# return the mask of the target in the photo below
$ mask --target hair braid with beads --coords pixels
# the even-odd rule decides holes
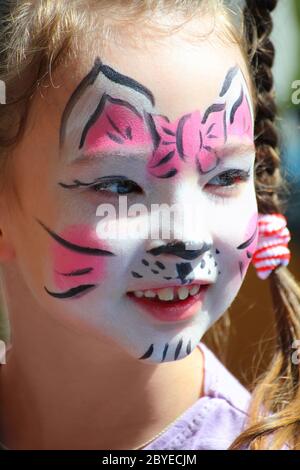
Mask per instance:
[[[276,326],[276,343],[273,359],[267,371],[259,379],[253,392],[247,429],[232,444],[231,449],[246,447],[253,449],[280,449],[286,444],[293,449],[300,449],[300,366],[292,361],[294,342],[300,339],[300,287],[286,267],[280,266],[270,276],[270,283]],[[247,0],[244,12],[244,27],[248,49],[249,60],[257,94],[255,128],[256,160],[256,190],[259,212],[263,214],[282,212],[285,204],[283,196],[286,187],[280,171],[280,156],[278,148],[278,134],[275,124],[277,112],[274,94],[272,69],[275,53],[274,46],[270,38],[273,25],[271,13],[277,5],[277,0]]]

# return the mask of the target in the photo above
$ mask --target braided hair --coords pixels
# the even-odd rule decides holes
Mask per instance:
[[[229,449],[238,449],[246,446],[251,449],[281,449],[285,444],[294,449],[300,449],[300,367],[292,359],[296,340],[300,338],[300,288],[293,276],[286,267],[281,266],[270,274],[270,285],[276,325],[276,342],[274,356],[268,369],[257,381],[253,392],[249,415],[248,427],[233,443]],[[272,69],[275,53],[274,46],[270,38],[273,22],[271,14],[277,4],[277,0],[247,0],[244,10],[244,26],[245,38],[248,49],[249,64],[256,91],[255,143],[256,147],[256,190],[259,212],[263,214],[283,212],[286,202],[284,198],[287,187],[280,170],[279,138],[275,123],[277,114],[274,94]]]

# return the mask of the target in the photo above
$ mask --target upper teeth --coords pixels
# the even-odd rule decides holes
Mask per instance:
[[[178,287],[171,287],[153,290],[147,290],[143,291],[139,290],[132,293],[139,298],[143,297],[152,298],[158,297],[159,299],[164,301],[168,301],[176,299],[184,300],[190,295],[196,295],[200,289],[200,285],[194,285],[190,286]]]

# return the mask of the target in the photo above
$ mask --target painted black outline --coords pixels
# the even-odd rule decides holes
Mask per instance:
[[[144,354],[144,355],[138,358],[140,360],[144,360],[149,358],[153,355],[154,349],[154,344],[152,343]],[[176,361],[182,349],[183,343],[183,338],[180,338],[180,339],[175,349],[174,358]],[[163,351],[161,363],[165,361],[169,347],[169,343],[166,343]],[[192,347],[191,344],[191,339],[189,339],[189,340],[186,347],[186,352],[188,356],[191,352]]]
[[[184,262],[180,263],[176,263],[176,270],[178,275],[177,278],[178,279],[180,280],[182,284],[185,284],[190,281],[188,279],[187,281],[187,276],[189,276],[193,270],[192,264],[189,262]]]
[[[70,289],[64,292],[60,293],[56,292],[52,292],[50,291],[44,286],[45,291],[51,296],[60,299],[67,299],[72,298],[87,291],[88,289],[89,291],[93,288],[97,287],[97,285],[93,284],[88,284],[86,285],[81,285]]]
[[[205,124],[208,118],[211,113],[215,113],[220,112],[225,110],[226,104],[227,103],[214,103],[207,108],[202,119],[201,124]]]
[[[244,98],[244,94],[243,87],[241,87],[241,92],[238,99],[236,101],[233,105],[230,114],[230,124],[233,124],[235,116],[236,113],[239,108],[242,104]]]
[[[88,274],[93,271],[94,268],[92,267],[88,267],[86,268],[80,269],[66,273],[64,273],[56,271],[57,274],[68,277],[79,276],[83,275]]]
[[[90,247],[86,247],[74,244],[64,239],[50,229],[42,222],[39,219],[35,218],[35,219],[49,234],[52,238],[58,242],[58,243],[66,248],[78,253],[82,253],[87,255],[98,256],[116,256],[115,254],[109,251],[97,248]]]
[[[153,93],[147,88],[135,80],[118,72],[111,67],[103,64],[99,56],[97,56],[91,69],[88,73],[74,90],[66,105],[62,115],[60,129],[60,147],[62,147],[65,136],[65,132],[68,119],[74,107],[88,87],[94,84],[96,79],[101,72],[110,80],[123,86],[130,88],[143,95],[149,100],[153,107],[155,106],[155,99]]]
[[[80,98],[88,87],[89,86],[93,85],[101,69],[101,64],[102,64],[101,60],[97,57],[92,68],[88,74],[86,75],[73,92],[66,105],[62,115],[60,129],[60,138],[59,136],[60,147],[62,147],[65,137],[66,127],[68,119],[73,109]]]
[[[230,68],[225,78],[223,86],[219,96],[222,97],[224,96],[229,89],[233,80],[233,79],[238,72],[239,68],[237,65]]]
[[[187,260],[193,260],[202,255],[211,248],[211,244],[204,243],[202,248],[198,250],[190,250],[186,249],[186,244],[181,241],[173,241],[163,245],[147,250],[147,254],[148,253],[154,256],[158,256],[162,254],[170,254],[181,258]]]
[[[216,170],[219,165],[220,165],[221,159],[218,157],[217,157],[215,152],[214,151],[216,159],[216,163],[214,167],[209,169],[208,171],[204,171],[202,168],[201,164],[198,157],[197,159],[196,157],[196,165],[198,172],[202,175],[206,175]],[[207,146],[206,149],[207,151]]]
[[[254,233],[247,241],[246,241],[242,243],[242,244],[237,247],[238,250],[242,250],[246,248],[251,245],[251,244],[254,240],[256,236],[258,228],[257,226]]]
[[[59,185],[65,189],[74,189],[80,187],[84,187],[93,186],[97,184],[98,183],[112,182],[115,180],[123,180],[128,182],[129,178],[123,175],[114,175],[112,176],[98,177],[93,181],[88,183],[75,179],[72,184],[68,184],[60,182],[58,182],[58,186]]]

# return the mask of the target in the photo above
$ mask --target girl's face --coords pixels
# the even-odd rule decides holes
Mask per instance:
[[[56,74],[55,87],[44,91],[34,102],[26,134],[14,157],[14,175],[23,210],[14,211],[7,229],[16,254],[16,265],[32,296],[50,314],[66,325],[85,328],[116,343],[134,358],[154,363],[180,360],[192,352],[204,334],[232,303],[241,286],[257,243],[257,206],[254,185],[254,162],[253,109],[246,69],[238,46],[225,44],[213,36],[194,45],[177,33],[157,43],[150,41],[138,50],[124,40],[122,46],[97,47],[97,40],[80,55],[80,65],[74,64]],[[158,208],[162,203],[166,212],[159,218]],[[168,225],[168,210],[176,209]]]

